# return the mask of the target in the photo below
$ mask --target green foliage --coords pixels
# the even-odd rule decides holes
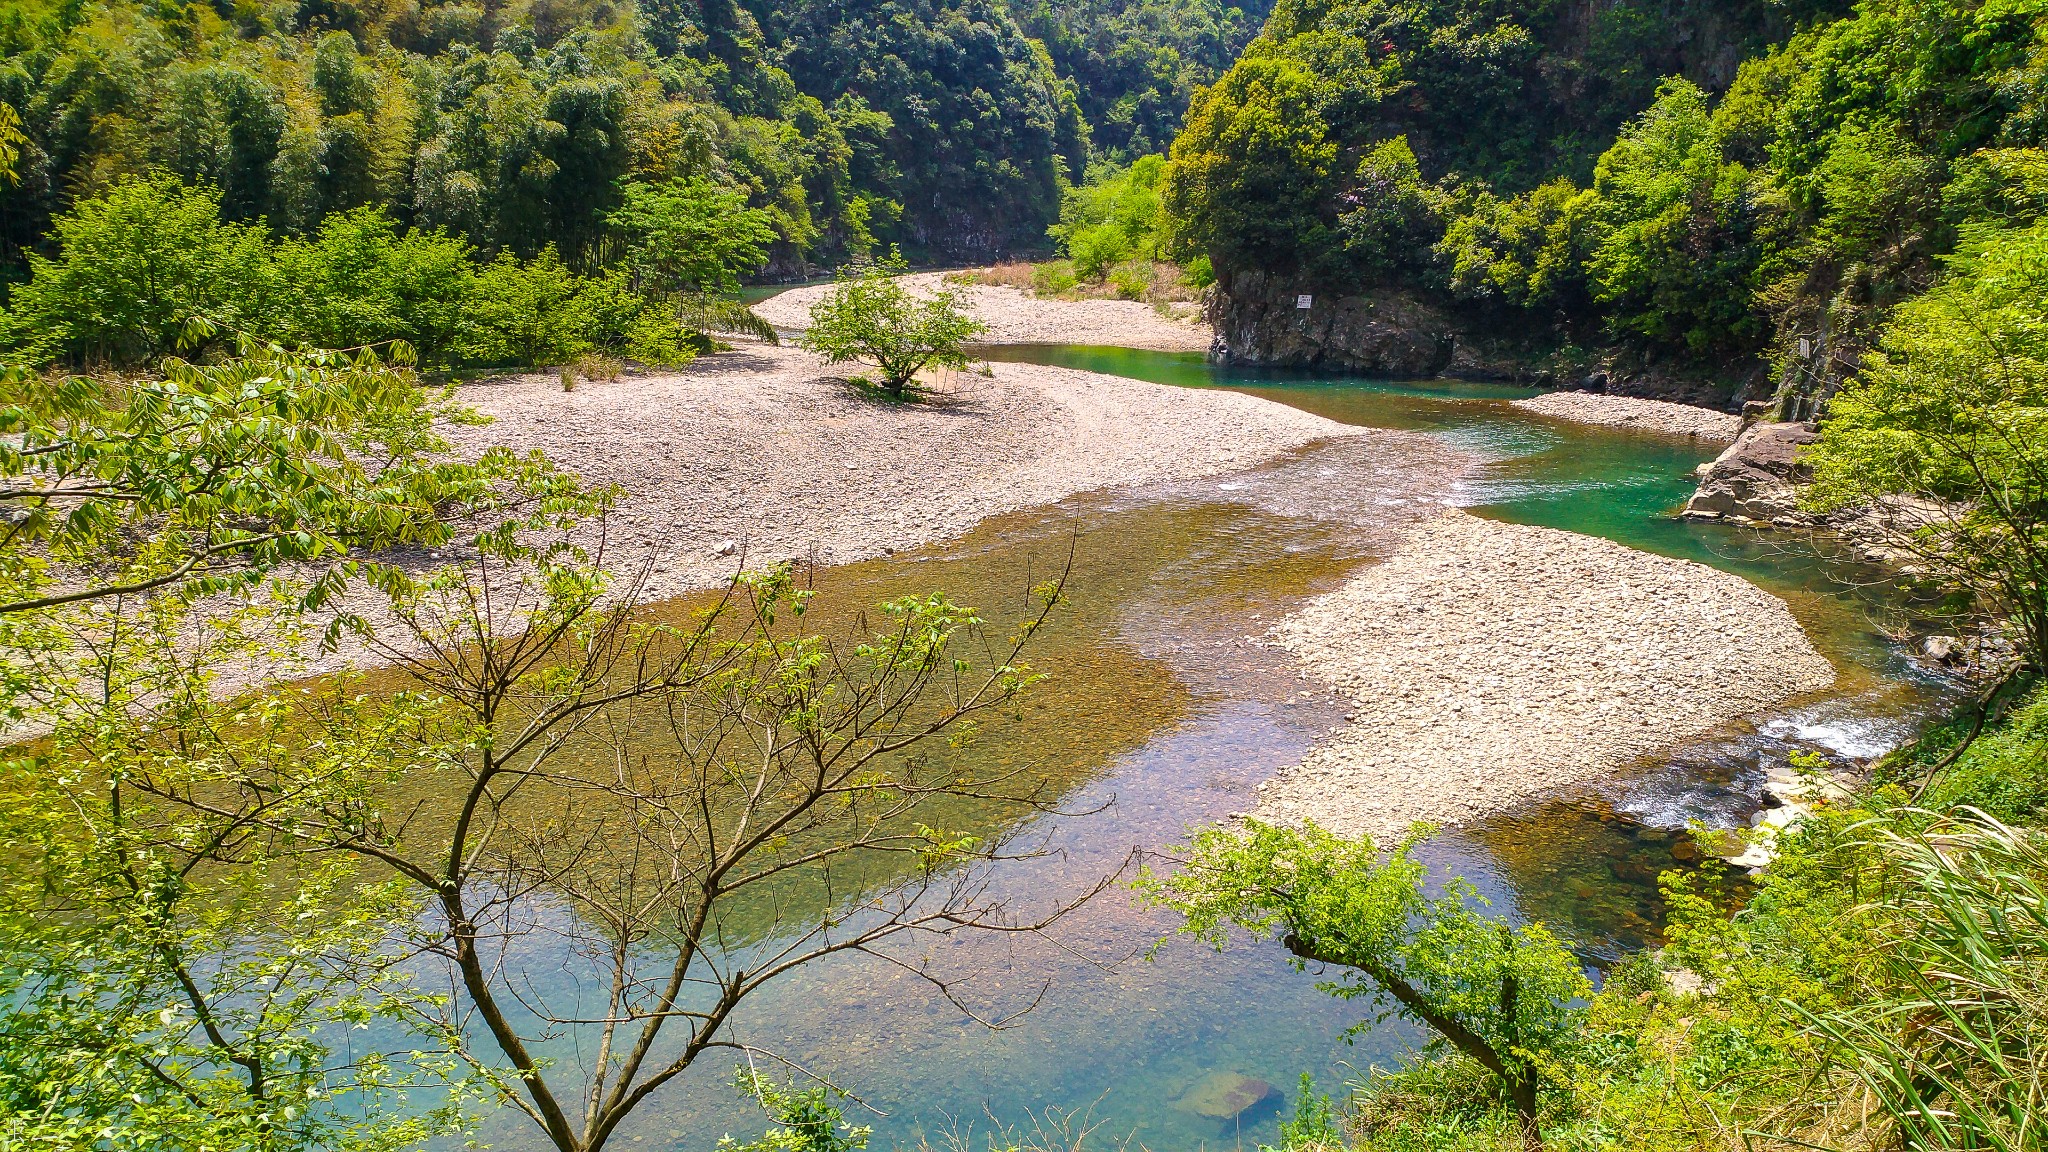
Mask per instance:
[[[2016,702],[2000,724],[1971,742],[1952,765],[1942,771],[1927,792],[1926,802],[1937,811],[1972,809],[2002,821],[2037,826],[2048,821],[2048,729],[2048,690],[2037,685]]]
[[[315,236],[307,239],[287,238],[275,246],[260,294],[247,293],[237,319],[263,336],[290,344],[326,348],[354,348],[400,340],[434,360],[442,360],[461,343],[470,321],[468,306],[475,282],[469,245],[442,232],[402,231],[378,208],[360,208],[328,216]]]
[[[550,245],[524,261],[508,251],[480,266],[467,243],[442,231],[401,230],[379,207],[330,214],[313,236],[272,239],[259,227],[218,221],[219,195],[162,177],[120,183],[104,198],[85,202],[58,220],[59,258],[34,258],[34,279],[16,289],[13,310],[0,316],[0,335],[30,360],[145,362],[175,349],[201,354],[228,329],[293,346],[354,349],[402,342],[430,365],[554,366],[595,348],[624,353],[651,365],[676,365],[711,346],[706,331],[744,332],[772,340],[775,332],[726,295],[743,270],[757,267],[772,236],[762,212],[744,207],[739,196],[699,184],[671,190],[632,185],[622,219],[632,238],[626,269],[577,276]]]
[[[54,379],[8,370],[0,392],[0,502],[11,528],[0,539],[0,719],[46,733],[0,762],[0,834],[20,855],[0,886],[0,991],[10,1006],[0,1047],[0,1140],[32,1148],[400,1149],[452,1128],[467,1089],[436,1035],[412,1053],[354,1041],[361,1029],[408,1027],[436,1004],[409,979],[412,950],[397,930],[418,912],[418,901],[384,874],[367,877],[339,857],[294,857],[288,830],[262,820],[281,792],[242,806],[217,789],[244,764],[291,761],[302,774],[289,801],[315,812],[338,777],[388,772],[389,735],[421,719],[412,697],[384,716],[396,729],[338,722],[361,709],[338,700],[334,743],[306,746],[303,692],[240,698],[228,678],[255,669],[291,675],[316,608],[332,608],[351,575],[380,570],[377,549],[454,541],[467,520],[479,545],[499,520],[593,510],[599,502],[541,462],[494,449],[473,465],[450,460],[432,420],[461,416],[420,391],[410,373],[371,357],[259,350],[216,366],[170,363],[162,380]],[[407,1105],[410,1090],[455,1096]],[[327,641],[353,620],[336,614]]]
[[[1343,1134],[1330,1096],[1316,1092],[1313,1076],[1303,1072],[1292,1118],[1281,1121],[1279,1129],[1280,1142],[1277,1152],[1295,1152],[1306,1149],[1337,1149],[1343,1146]],[[1268,1147],[1261,1145],[1261,1152]]]
[[[1431,244],[1443,234],[1440,192],[1422,181],[1417,160],[1405,137],[1399,136],[1376,145],[1360,162],[1352,184],[1342,202],[1347,208],[1337,219],[1346,254],[1360,277],[1378,281],[1424,268]]]
[[[1476,301],[1500,300],[1523,308],[1572,311],[1586,299],[1585,268],[1592,196],[1561,179],[1504,202],[1482,191],[1450,223],[1434,252],[1449,268],[1449,287],[1457,297]]]
[[[300,10],[255,4],[203,6],[91,0],[61,18],[23,14],[0,44],[0,101],[19,113],[18,184],[0,221],[0,272],[13,281],[53,218],[126,175],[162,168],[188,183],[220,188],[222,216],[304,236],[334,213],[375,206],[405,226],[445,230],[492,258],[503,249],[528,258],[550,244],[579,273],[607,260],[608,217],[624,205],[626,186],[706,182],[736,193],[775,230],[773,257],[784,270],[860,257],[883,240],[939,255],[1034,242],[1055,216],[1061,174],[1086,168],[1088,130],[1074,89],[1002,5],[988,3],[792,4],[763,10],[651,0],[635,5],[324,4]]]
[[[736,293],[742,277],[759,272],[777,235],[769,211],[747,207],[744,194],[701,180],[656,187],[637,182],[625,186],[623,203],[608,219],[627,239],[626,263],[644,291],[663,296],[684,293]]]
[[[1079,281],[1071,261],[1050,261],[1033,266],[1031,276],[1032,290],[1037,294],[1051,296],[1070,291],[1078,285]]]
[[[591,348],[588,301],[581,297],[578,281],[550,245],[528,262],[507,253],[478,270],[465,351],[467,358],[487,363],[550,365],[564,363]]]
[[[770,1128],[761,1138],[741,1144],[728,1137],[721,1140],[717,1147],[725,1152],[862,1152],[873,1132],[870,1126],[855,1126],[847,1123],[830,1087],[822,1084],[800,1089],[790,1086],[777,1086],[744,1063],[735,1072],[736,1085],[741,1091],[754,1098],[780,1127]]]
[[[250,356],[211,367],[172,362],[161,381],[117,382],[94,378],[53,378],[9,368],[0,377],[0,495],[9,510],[9,529],[0,540],[0,618],[86,599],[172,589],[192,598],[248,588],[283,565],[331,564],[358,550],[438,543],[450,538],[443,512],[482,500],[519,467],[507,452],[493,452],[473,466],[438,459],[447,446],[430,425],[445,410],[404,371],[370,355],[302,354],[257,347]],[[305,592],[307,606],[318,605],[338,589],[333,581],[315,581]]]
[[[882,371],[881,389],[900,401],[918,372],[927,367],[964,368],[968,362],[962,345],[984,329],[963,310],[957,293],[942,289],[923,299],[916,298],[900,283],[901,264],[873,265],[843,280],[810,310],[810,326],[797,343],[832,364],[871,362]]]
[[[1172,150],[1162,200],[1168,224],[1168,250],[1179,260],[1205,255],[1222,268],[1292,268],[1312,259],[1301,255],[1335,247],[1334,212],[1328,208],[1339,149],[1321,112],[1317,76],[1309,69],[1288,59],[1248,55],[1213,86],[1198,92]]]
[[[1013,5],[1025,30],[1045,44],[1057,72],[1076,87],[1081,109],[1092,129],[1092,144],[1117,163],[1166,150],[1196,89],[1213,82],[1232,63],[1271,10],[1270,0],[1255,0],[1240,7],[1209,0],[1021,0]]]
[[[1811,458],[1816,476],[1810,498],[1815,507],[1834,508],[1903,497],[1927,501],[1947,510],[1904,542],[1945,578],[1972,591],[2010,616],[2036,664],[2048,656],[2048,569],[2041,560],[2048,537],[2048,321],[2048,223],[2027,228],[1972,231],[1939,285],[1895,310],[1878,352],[1832,402]]]
[[[764,38],[783,46],[781,61],[796,89],[827,100],[855,94],[865,108],[886,118],[886,130],[870,134],[871,151],[854,166],[885,177],[872,186],[901,207],[901,231],[881,237],[916,251],[978,251],[1036,244],[1056,214],[1062,177],[1084,170],[1088,160],[1087,125],[1073,85],[1060,77],[1043,46],[1028,39],[1005,5],[994,0],[869,0],[853,5],[808,0],[763,8]]]
[[[1724,162],[1711,127],[1706,94],[1681,80],[1664,86],[1655,104],[1628,127],[1597,163],[1589,212],[1592,222],[1586,268],[1594,300],[1605,307],[1611,325],[1622,331],[1699,354],[1753,347],[1762,324],[1751,305],[1762,257],[1756,243],[1755,194],[1747,170]]]
[[[1389,287],[1440,297],[1498,321],[1503,307],[1580,344],[1596,331],[1649,354],[1736,374],[1773,366],[1801,393],[1824,397],[1875,336],[1886,310],[1926,287],[1941,256],[1975,225],[2026,226],[2048,208],[2048,177],[2037,159],[2045,104],[2031,97],[2048,57],[2038,23],[1993,6],[1866,0],[1849,13],[1834,4],[1745,6],[1706,19],[1703,10],[1620,3],[1589,12],[1558,3],[1510,8],[1471,0],[1283,2],[1231,71],[1193,100],[1166,179],[1164,231],[1177,257],[1210,256],[1217,272],[1269,272],[1344,293]],[[1818,363],[1791,364],[1799,339],[1828,350]],[[1724,63],[1704,67],[1704,44]]]
[[[1098,166],[1090,170],[1086,184],[1068,188],[1062,200],[1060,221],[1048,231],[1072,260],[1077,276],[1099,282],[1114,265],[1129,259],[1155,260],[1160,256],[1157,228],[1160,207],[1159,188],[1166,164],[1164,156],[1148,154],[1124,168]]]
[[[268,241],[260,229],[220,221],[218,195],[205,190],[185,188],[168,175],[120,182],[103,198],[87,201],[57,221],[53,233],[62,250],[55,260],[31,255],[32,281],[13,290],[4,330],[8,342],[38,361],[61,357],[77,362],[136,362],[176,349],[195,316],[238,323],[249,286],[268,282]]]
[[[1537,1119],[1537,1089],[1546,1069],[1576,1042],[1580,1017],[1573,1003],[1591,992],[1576,960],[1557,938],[1538,924],[1518,928],[1480,912],[1477,892],[1460,878],[1449,879],[1435,896],[1426,892],[1427,869],[1409,854],[1426,828],[1420,828],[1385,854],[1367,838],[1349,842],[1312,826],[1298,831],[1248,820],[1242,833],[1210,829],[1195,834],[1185,866],[1170,877],[1147,873],[1137,884],[1143,900],[1179,913],[1185,933],[1221,949],[1235,928],[1255,939],[1280,939],[1300,966],[1315,962],[1350,970],[1318,987],[1346,999],[1361,997],[1424,1024],[1497,1077],[1512,1100],[1524,1129],[1533,1136]]]
[[[2041,1145],[2048,1127],[2048,845],[2039,834],[1974,814],[1917,834],[1883,828],[1881,842],[1902,874],[1902,890],[1885,943],[1891,981],[1899,991],[1875,1003],[1850,1004],[1814,1019],[1818,1033],[1830,1039],[1888,1114],[1900,1144],[1917,1149],[2027,1149]]]

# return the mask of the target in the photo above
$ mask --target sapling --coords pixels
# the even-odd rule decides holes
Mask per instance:
[[[1346,840],[1311,824],[1297,830],[1247,820],[1242,832],[1215,828],[1196,833],[1180,870],[1166,876],[1147,870],[1136,884],[1142,900],[1182,914],[1181,931],[1222,949],[1234,928],[1253,938],[1280,940],[1304,969],[1311,962],[1344,970],[1318,987],[1335,996],[1393,1003],[1390,1012],[1425,1024],[1496,1076],[1515,1109],[1525,1149],[1541,1148],[1538,1102],[1542,1063],[1577,1035],[1578,1002],[1591,994],[1589,984],[1569,950],[1541,925],[1516,926],[1483,912],[1484,901],[1467,881],[1452,877],[1435,896],[1427,893],[1428,868],[1411,857],[1411,848],[1433,829],[1419,824],[1386,854],[1368,838]]]

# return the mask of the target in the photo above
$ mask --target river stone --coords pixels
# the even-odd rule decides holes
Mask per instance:
[[[1943,664],[1951,664],[1959,661],[1963,655],[1963,644],[1959,638],[1949,635],[1930,635],[1922,641],[1921,652],[1929,660]]]
[[[1184,1092],[1173,1105],[1178,1110],[1221,1121],[1231,1121],[1243,1116],[1262,1105],[1278,1103],[1281,1093],[1267,1082],[1230,1071],[1216,1071],[1208,1074]]]
[[[1799,516],[1796,486],[1808,473],[1798,458],[1799,450],[1817,439],[1817,433],[1805,423],[1788,422],[1753,424],[1710,465],[1682,514],[1697,518],[1741,517],[1758,521],[1775,521]]]

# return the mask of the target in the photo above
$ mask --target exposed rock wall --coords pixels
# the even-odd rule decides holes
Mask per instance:
[[[1215,332],[1212,355],[1220,361],[1236,364],[1345,370],[1381,375],[1427,377],[1443,374],[1457,366],[1461,347],[1468,347],[1458,326],[1449,315],[1404,293],[1388,292],[1372,296],[1331,297],[1262,272],[1240,272],[1221,278],[1210,298],[1208,315]],[[1310,293],[1310,308],[1298,307],[1302,293]]]
[[[1488,317],[1460,312],[1403,289],[1382,289],[1363,295],[1331,295],[1282,275],[1247,271],[1222,274],[1210,295],[1206,315],[1215,332],[1210,355],[1220,362],[1242,365],[1317,369],[1399,377],[1445,376],[1566,387],[1607,394],[1685,403],[1726,410],[1764,381],[1754,367],[1740,380],[1677,370],[1632,351],[1614,349],[1593,368],[1566,369],[1556,354],[1561,335],[1527,316]],[[1311,298],[1307,309],[1297,306],[1304,293]]]

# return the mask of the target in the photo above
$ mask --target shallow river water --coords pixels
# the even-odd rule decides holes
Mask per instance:
[[[1423,431],[1486,461],[1463,480],[1432,489],[1375,462],[1357,445],[1333,441],[1240,476],[1075,498],[1056,507],[997,518],[949,546],[814,573],[822,599],[851,605],[940,588],[998,620],[1022,610],[1026,590],[1073,551],[1072,608],[1032,657],[1051,676],[1015,720],[990,725],[966,755],[1043,774],[1092,815],[1041,819],[1012,830],[1055,854],[1006,868],[996,883],[1028,904],[1082,889],[1137,848],[1171,846],[1190,828],[1250,807],[1256,783],[1299,759],[1345,710],[1254,639],[1306,597],[1333,587],[1381,552],[1400,522],[1449,502],[1501,519],[1580,531],[1740,573],[1782,597],[1842,674],[1835,688],[1641,764],[1589,791],[1435,838],[1421,853],[1438,869],[1467,876],[1500,909],[1562,930],[1593,968],[1656,940],[1655,874],[1693,855],[1681,832],[1689,818],[1739,825],[1754,811],[1763,764],[1797,746],[1865,756],[1893,741],[1947,689],[1906,661],[1878,630],[1896,611],[1871,574],[1824,560],[1803,543],[1670,519],[1709,448],[1678,439],[1558,424],[1508,406],[1524,389],[1436,382],[1408,383],[1219,371],[1195,355],[1065,347],[1005,348],[985,353],[1194,387],[1231,387],[1354,424]],[[1099,1125],[1094,1141],[1176,1149],[1247,1147],[1276,1135],[1271,1109],[1223,1126],[1174,1106],[1189,1086],[1218,1070],[1264,1079],[1292,1096],[1303,1071],[1327,1086],[1400,1057],[1418,1035],[1397,1025],[1349,1031],[1365,1007],[1328,998],[1274,946],[1235,945],[1220,954],[1181,940],[1142,956],[1171,923],[1134,907],[1119,888],[1060,925],[1059,943],[974,937],[943,945],[934,960],[994,1010],[1040,1002],[1012,1028],[990,1033],[900,968],[854,956],[801,972],[744,1007],[735,1034],[833,1077],[866,1100],[879,1149],[991,1126]],[[730,1064],[701,1067],[650,1100],[614,1146],[707,1149],[720,1134],[757,1135],[764,1120],[730,1089]],[[491,1123],[483,1135],[501,1148],[530,1146],[527,1132]],[[573,1063],[578,1050],[567,1038],[550,1054]],[[554,994],[577,992],[566,974]]]

